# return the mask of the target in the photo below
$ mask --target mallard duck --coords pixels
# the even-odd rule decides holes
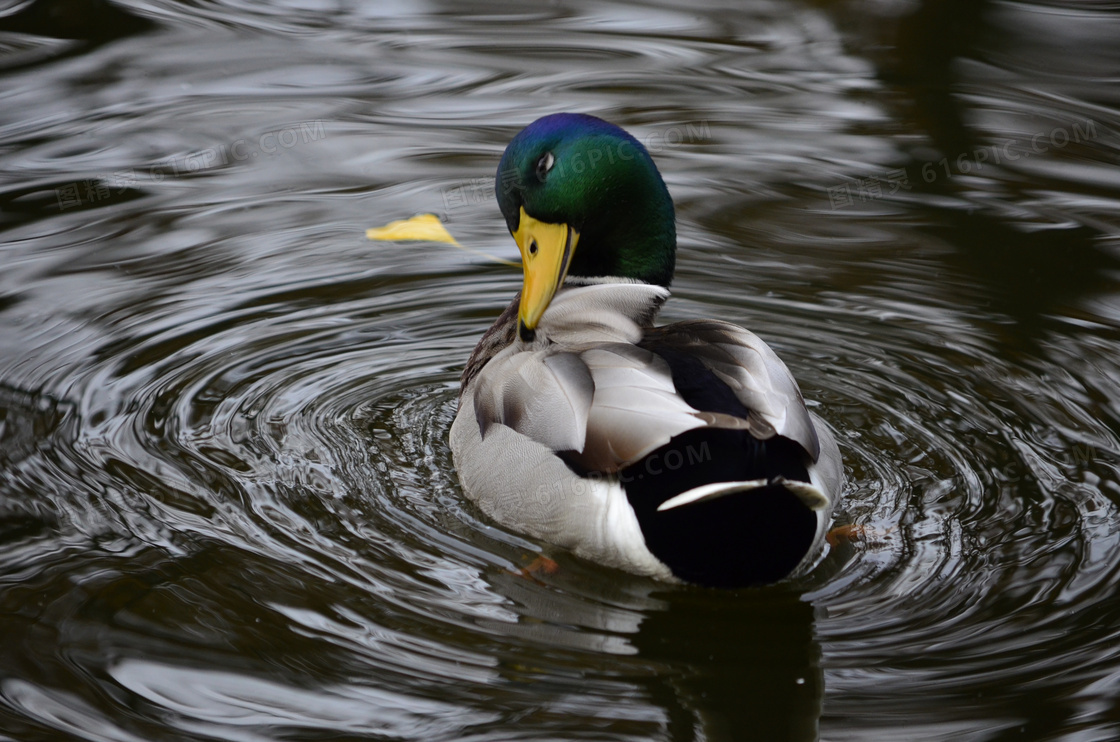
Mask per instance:
[[[696,320],[656,327],[653,320],[668,297],[677,252],[674,206],[661,176],[643,144],[617,126],[590,115],[556,114],[539,119],[514,136],[499,163],[495,189],[499,206],[522,257],[523,288],[479,341],[462,374],[458,411],[449,435],[454,461],[464,491],[492,520],[603,564],[663,580],[732,587],[773,583],[810,567],[819,554],[841,488],[842,462],[832,433],[806,406],[795,380],[778,356],[752,332],[720,320]]]

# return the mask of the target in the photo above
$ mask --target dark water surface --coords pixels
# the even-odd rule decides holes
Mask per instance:
[[[34,0],[0,10],[0,740],[1116,740],[1120,734],[1120,4],[1112,2],[758,1],[711,5],[443,3]],[[736,593],[670,587],[600,568],[493,526],[461,497],[446,444],[461,367],[474,343],[519,285],[518,271],[441,244],[367,242],[364,229],[421,212],[437,212],[465,245],[507,258],[517,255],[489,190],[499,154],[515,131],[540,115],[563,110],[593,112],[626,126],[651,148],[679,205],[680,271],[664,319],[715,316],[751,327],[782,354],[841,442],[849,478],[838,522],[863,526],[800,584]],[[532,580],[514,574],[544,552],[561,568]]]

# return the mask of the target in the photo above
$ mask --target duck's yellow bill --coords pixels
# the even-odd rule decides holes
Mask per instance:
[[[524,278],[519,308],[519,336],[526,341],[533,339],[533,332],[556,292],[565,279],[580,234],[570,225],[546,223],[529,217],[523,206],[520,211],[520,223],[513,235],[521,253]]]

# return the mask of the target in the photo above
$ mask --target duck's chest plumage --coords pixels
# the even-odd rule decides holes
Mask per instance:
[[[483,337],[464,371],[459,410],[450,434],[458,474],[468,496],[497,522],[566,548],[595,561],[653,577],[727,586],[773,582],[814,561],[841,484],[839,455],[831,435],[806,408],[794,380],[778,357],[755,335],[719,321],[695,321],[655,328],[652,323],[669,290],[648,284],[599,282],[560,289],[539,324],[532,344],[515,339],[516,301]]]

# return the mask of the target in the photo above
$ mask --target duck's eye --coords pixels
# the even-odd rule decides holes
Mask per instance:
[[[536,164],[536,174],[539,180],[543,182],[546,176],[553,166],[555,159],[551,152],[547,152],[539,158]]]

